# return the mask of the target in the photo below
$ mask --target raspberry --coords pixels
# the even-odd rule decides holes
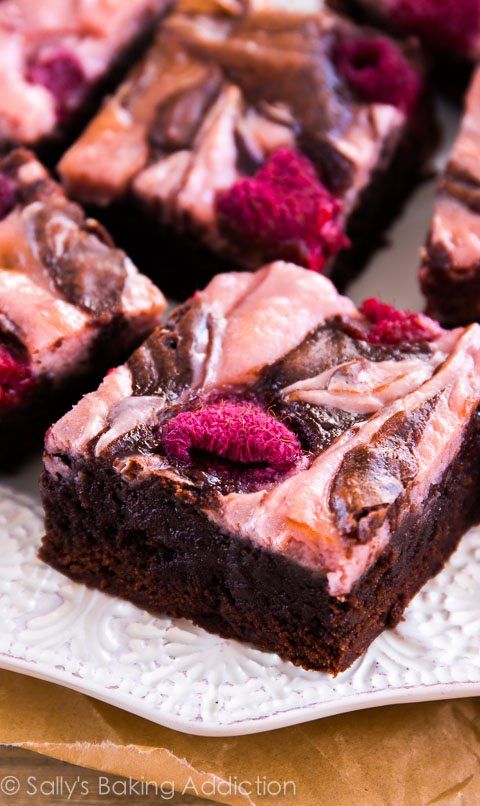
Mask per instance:
[[[404,32],[417,34],[426,42],[432,46],[454,50],[459,53],[469,49],[477,37],[480,29],[480,0],[424,0],[393,0],[392,17],[394,21]]]
[[[5,346],[0,346],[0,407],[6,407],[19,404],[22,400],[25,394],[33,382],[30,366],[28,361],[16,358],[9,352]]]
[[[321,183],[310,160],[291,149],[282,149],[271,155],[255,176],[241,180],[217,197],[217,209],[220,225],[225,234],[244,248],[249,243],[263,252],[265,259],[290,259],[317,271],[321,271],[327,259],[349,244],[338,219],[343,205]]]
[[[36,61],[32,62],[27,71],[27,80],[32,83],[41,85],[48,89],[55,98],[57,115],[60,122],[66,121],[82,96],[86,85],[86,79],[82,66],[75,55],[68,50],[59,48],[39,55]]]
[[[364,300],[360,310],[373,325],[367,335],[367,340],[374,344],[398,344],[403,342],[412,343],[423,341],[430,341],[438,337],[443,331],[439,323],[422,314],[409,311],[396,310],[393,306],[385,304],[374,298]]]
[[[287,427],[253,403],[228,400],[222,400],[204,406],[196,410],[182,412],[167,422],[162,434],[162,443],[166,454],[185,463],[192,463],[192,452],[197,451],[209,454],[214,461],[219,458],[254,469],[259,467],[260,471],[267,470],[267,476],[275,477],[292,469],[300,459],[301,449],[298,439]]]
[[[8,215],[15,205],[16,201],[16,190],[14,182],[5,175],[0,173],[0,221]]]
[[[404,56],[396,45],[384,36],[361,39],[351,39],[340,42],[336,50],[335,59],[338,69],[350,86],[363,100],[393,105],[406,112],[411,112],[417,101],[422,85],[420,75]]]

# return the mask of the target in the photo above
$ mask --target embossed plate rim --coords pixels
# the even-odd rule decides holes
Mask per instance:
[[[161,719],[151,709],[138,703],[137,699],[122,692],[110,695],[106,689],[95,684],[83,685],[77,682],[75,676],[56,670],[52,672],[43,664],[34,664],[0,653],[0,668],[62,686],[87,696],[91,696],[107,704],[121,709],[166,728],[192,735],[216,738],[250,735],[284,728],[320,719],[372,708],[405,703],[414,703],[455,699],[480,695],[480,683],[438,683],[388,689],[388,695],[383,691],[358,694],[343,698],[339,702],[323,703],[319,705],[294,708],[284,712],[236,722],[219,727],[217,723],[212,722],[188,720],[181,717],[164,715]]]

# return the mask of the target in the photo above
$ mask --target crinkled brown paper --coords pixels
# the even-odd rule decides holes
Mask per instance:
[[[405,806],[438,803],[470,805],[480,803],[480,699],[468,699],[373,709],[321,720],[273,732],[234,738],[202,738],[175,732],[61,687],[2,670],[0,674],[0,743],[19,746],[82,766],[146,781],[175,782],[176,790],[192,793],[192,782],[197,794],[225,804],[264,804],[295,803],[304,806],[363,806]],[[250,794],[234,788],[242,781],[246,781]],[[272,794],[265,794],[267,783],[272,785]],[[282,785],[281,796],[273,794]]]

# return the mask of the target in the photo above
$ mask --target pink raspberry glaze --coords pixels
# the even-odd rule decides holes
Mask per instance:
[[[469,49],[478,36],[480,29],[480,0],[424,0],[393,0],[391,13],[395,23],[406,32],[416,33],[427,42],[433,46],[452,49],[460,53]]]
[[[192,461],[192,451],[200,451],[243,465],[261,465],[276,475],[287,472],[297,464],[302,453],[298,439],[287,427],[256,405],[245,401],[222,400],[195,410],[182,412],[169,421],[163,429],[162,442],[166,454],[186,463]]]
[[[247,248],[249,244],[264,251],[267,256],[294,259],[312,270],[321,271],[327,259],[349,244],[338,218],[343,205],[321,183],[310,160],[292,149],[281,149],[272,154],[254,177],[242,179],[218,196],[216,204],[221,229],[233,240]]]
[[[0,221],[8,215],[15,205],[16,201],[16,194],[15,185],[12,180],[3,174],[0,174]]]
[[[86,78],[81,64],[76,56],[66,49],[60,48],[40,55],[31,63],[27,71],[27,80],[34,84],[42,85],[51,92],[55,99],[57,116],[61,123],[67,119],[79,100],[86,86]]]
[[[0,408],[4,408],[19,404],[22,400],[25,394],[33,382],[30,365],[28,361],[15,358],[4,346],[0,346]]]
[[[350,86],[363,100],[380,103],[390,104],[408,113],[412,111],[418,99],[422,85],[421,77],[417,71],[407,60],[396,45],[386,37],[379,37],[360,39],[351,39],[340,42],[336,50],[335,59],[339,70]]]
[[[392,306],[385,304],[374,298],[369,298],[363,302],[360,310],[373,325],[367,335],[367,339],[370,343],[379,344],[396,344],[404,342],[411,343],[422,341],[430,341],[440,336],[443,330],[438,323],[423,314],[408,311],[398,310]]]

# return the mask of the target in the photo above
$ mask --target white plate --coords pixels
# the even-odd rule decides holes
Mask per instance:
[[[299,669],[275,656],[210,634],[186,621],[157,618],[127,603],[73,583],[37,560],[36,552],[43,527],[36,486],[40,465],[37,461],[16,477],[4,478],[0,491],[0,667],[60,683],[166,726],[194,734],[220,736],[259,732],[356,709],[401,702],[459,697],[480,693],[480,529],[471,530],[440,576],[429,582],[410,604],[404,621],[394,630],[383,633],[348,671],[336,677]],[[421,187],[392,234],[392,246],[378,255],[366,273],[353,286],[350,293],[358,301],[373,294],[391,300],[400,307],[421,308],[422,302],[417,286],[418,249],[423,240],[431,214],[433,184]],[[456,121],[450,116],[449,131]]]

